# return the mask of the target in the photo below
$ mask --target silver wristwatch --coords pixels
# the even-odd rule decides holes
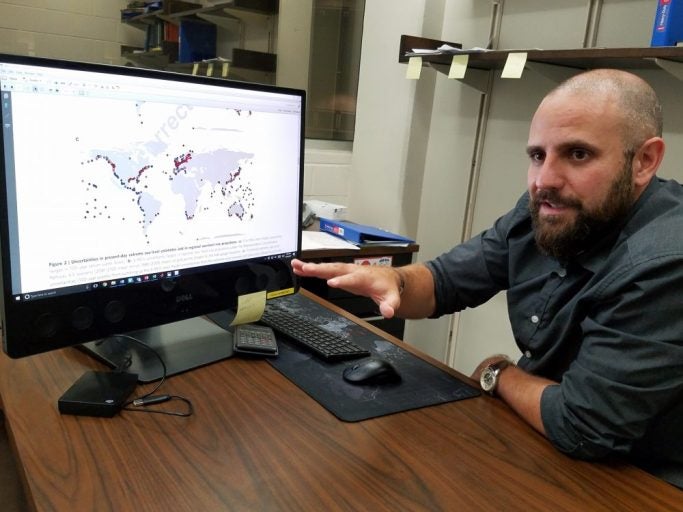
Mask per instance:
[[[480,376],[480,385],[483,391],[493,395],[498,385],[499,377],[502,370],[513,364],[509,359],[503,358],[485,367]]]

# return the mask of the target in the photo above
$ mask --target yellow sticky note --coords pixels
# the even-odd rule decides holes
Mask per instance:
[[[259,320],[263,314],[266,302],[266,290],[244,295],[238,296],[238,305],[236,314],[230,325],[232,326],[240,324],[253,322]]]
[[[288,288],[271,291],[267,293],[267,299],[271,299],[287,295],[290,295],[295,293],[295,287],[292,287]]]
[[[406,74],[406,79],[419,79],[422,67],[422,58],[420,57],[414,56],[409,58]]]
[[[460,79],[464,78],[468,63],[469,58],[469,54],[461,54],[459,55],[453,55],[451,65],[449,70],[448,79]]]
[[[229,70],[229,63],[225,62],[222,65],[222,72],[221,76],[224,78],[227,78]]]
[[[196,75],[198,71],[199,65],[199,63],[194,63],[192,70],[192,75]]]
[[[518,52],[514,53],[509,53],[500,78],[513,78],[517,79],[521,78],[527,58],[527,52]]]
[[[207,66],[207,69],[206,76],[211,76],[213,75],[213,71],[214,65],[213,63],[209,63]]]

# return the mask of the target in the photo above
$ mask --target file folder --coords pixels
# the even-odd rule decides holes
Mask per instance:
[[[207,22],[184,19],[180,21],[178,34],[179,46],[178,62],[182,63],[197,62],[216,57],[216,50],[217,32],[216,25]]]
[[[651,46],[676,46],[678,42],[683,41],[683,0],[657,0],[657,6],[654,23],[651,41]]]
[[[328,232],[355,244],[364,245],[405,245],[415,242],[411,239],[376,227],[356,223],[349,221],[343,221],[324,218],[320,218],[320,231]]]

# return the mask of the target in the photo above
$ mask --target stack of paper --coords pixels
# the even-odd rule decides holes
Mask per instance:
[[[333,249],[344,249],[359,250],[359,247],[343,239],[328,233],[319,231],[302,231],[302,251],[310,250]]]
[[[414,49],[410,52],[406,52],[406,56],[426,56],[433,55],[464,54],[484,52],[491,51],[487,49],[478,47],[466,49],[457,48],[444,43],[436,49]]]

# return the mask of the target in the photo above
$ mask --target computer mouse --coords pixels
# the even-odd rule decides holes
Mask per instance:
[[[343,372],[343,377],[348,383],[369,385],[372,384],[386,384],[399,382],[401,378],[395,367],[388,362],[378,358],[371,358],[359,362],[345,368]]]

